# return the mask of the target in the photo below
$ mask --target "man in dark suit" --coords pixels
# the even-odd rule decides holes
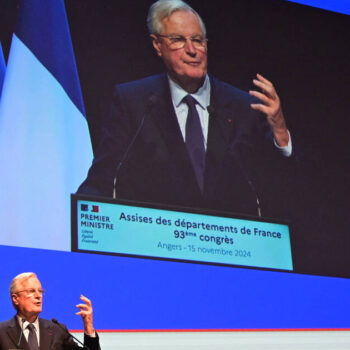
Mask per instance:
[[[69,334],[64,326],[38,317],[42,310],[42,297],[44,292],[40,282],[34,273],[23,273],[13,278],[10,288],[10,292],[13,306],[17,310],[17,314],[12,319],[0,323],[0,350],[19,349],[29,350],[48,349],[62,350],[65,349],[81,349]],[[100,349],[98,336],[93,327],[92,307],[89,299],[81,295],[80,299],[86,303],[76,305],[80,311],[76,313],[81,316],[83,320],[85,333],[84,336],[84,343],[90,350],[98,350]]]
[[[176,0],[159,0],[151,6],[148,17],[148,25],[154,48],[166,66],[167,74],[152,77],[116,86],[111,113],[104,127],[104,135],[87,178],[77,192],[87,194],[111,196],[129,199],[193,207],[217,209],[233,212],[257,215],[263,197],[276,198],[283,193],[283,185],[277,185],[275,177],[281,178],[288,158],[291,154],[291,142],[282,111],[279,98],[271,82],[258,74],[252,83],[261,90],[246,93],[220,81],[207,74],[207,44],[205,27],[199,15],[184,2]],[[277,212],[268,210],[263,215],[278,216]],[[271,207],[266,199],[262,209]],[[265,187],[270,181],[271,187]],[[279,174],[275,171],[277,166]]]

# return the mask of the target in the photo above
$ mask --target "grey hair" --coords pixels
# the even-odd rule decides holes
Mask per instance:
[[[17,306],[13,303],[12,296],[14,294],[18,292],[19,286],[21,284],[26,280],[27,280],[30,278],[37,278],[36,274],[32,272],[24,272],[26,273],[22,273],[14,277],[10,285],[10,294],[12,303],[15,309],[17,309]]]
[[[10,293],[11,295],[17,292],[18,290],[18,285],[27,280],[30,278],[37,278],[36,274],[32,272],[24,272],[26,273],[22,273],[14,277],[11,283],[10,288]]]
[[[161,21],[165,18],[171,17],[171,14],[177,11],[186,11],[191,12],[197,16],[203,35],[206,36],[206,29],[203,21],[197,12],[188,5],[188,4],[181,0],[159,0],[152,4],[149,10],[147,18],[147,26],[150,34],[161,34],[162,29],[162,25]]]

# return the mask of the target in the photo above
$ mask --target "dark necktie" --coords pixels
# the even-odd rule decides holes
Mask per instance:
[[[34,325],[31,322],[27,327],[29,331],[28,340],[28,344],[30,349],[33,350],[37,350],[39,349],[38,344],[38,342]]]
[[[190,157],[200,190],[203,192],[204,181],[205,159],[205,154],[204,139],[201,125],[198,113],[195,105],[197,102],[191,95],[186,95],[183,100],[188,106],[188,113],[186,125],[186,146]]]

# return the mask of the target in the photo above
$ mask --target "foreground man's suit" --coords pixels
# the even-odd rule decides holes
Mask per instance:
[[[55,324],[48,320],[39,318],[40,336],[40,349],[45,350],[57,350],[82,349],[73,340],[70,336]],[[20,338],[21,329],[16,317],[15,317],[7,321],[0,323],[0,350],[18,349],[17,345]],[[100,350],[98,335],[94,338],[84,335],[84,344],[91,350]],[[21,337],[20,349],[29,350],[28,344],[24,336]]]
[[[208,208],[246,214],[257,215],[257,195],[260,200],[264,216],[280,216],[282,212],[278,197],[281,198],[284,178],[289,161],[274,146],[272,136],[266,121],[266,116],[251,109],[250,104],[257,101],[248,94],[210,76],[211,90],[209,113],[209,126],[206,156],[206,167],[203,194],[199,189],[178,123],[171,98],[167,76],[163,74],[116,86],[111,114],[104,126],[104,135],[87,178],[77,191],[81,193],[111,197],[113,190],[113,181],[117,167],[139,126],[140,131],[118,173],[117,180],[117,197],[127,199],[201,208]]]

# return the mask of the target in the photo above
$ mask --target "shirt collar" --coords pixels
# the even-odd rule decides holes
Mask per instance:
[[[202,109],[206,109],[210,104],[210,81],[208,76],[207,74],[205,80],[203,84],[198,90],[196,93],[191,94],[192,97],[195,98],[198,103],[201,107]],[[168,78],[170,89],[172,100],[175,106],[178,107],[182,101],[185,96],[189,94],[187,92],[170,78],[168,74]]]
[[[23,330],[25,330],[29,324],[29,322],[25,320],[22,326],[22,319],[21,317],[17,315],[17,319],[19,324],[22,329],[23,326]],[[37,332],[39,329],[39,318],[37,317],[35,321],[32,323],[34,326]]]

